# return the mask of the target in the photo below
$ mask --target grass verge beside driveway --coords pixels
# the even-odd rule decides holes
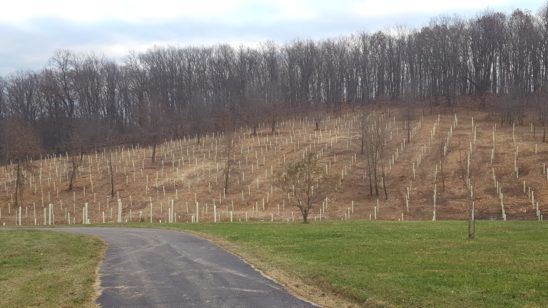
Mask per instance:
[[[0,230],[0,288],[1,292],[0,301],[0,307],[27,307],[31,306],[52,307],[95,307],[96,291],[94,285],[96,281],[96,271],[103,254],[105,246],[101,240],[87,236],[58,232],[31,230]]]
[[[233,223],[207,224],[150,225],[193,231],[210,238],[218,239],[220,243],[249,261],[268,274],[273,270],[282,270],[288,277],[292,277],[332,294],[336,294],[360,305],[416,307],[518,307],[548,307],[548,223],[511,221],[503,222],[482,221],[477,223],[477,240],[466,240],[466,222],[459,221],[431,222],[383,222],[353,221],[303,225],[299,224]]]

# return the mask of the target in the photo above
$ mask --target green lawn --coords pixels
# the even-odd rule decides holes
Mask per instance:
[[[296,275],[305,281],[359,303],[378,303],[406,307],[475,307],[479,306],[496,307],[548,307],[548,224],[536,222],[477,222],[477,240],[470,241],[466,239],[466,222],[364,222],[312,224],[183,224],[170,226],[215,236],[232,243],[232,248],[242,255],[282,270],[291,275]]]
[[[27,307],[31,306],[52,307],[90,307],[95,306],[94,297],[95,270],[102,256],[104,245],[100,240],[85,236],[59,232],[16,230],[0,230],[0,307]]]

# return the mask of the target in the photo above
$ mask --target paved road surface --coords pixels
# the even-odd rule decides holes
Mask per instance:
[[[313,307],[311,304],[304,302],[289,294],[283,287],[264,277],[238,258],[207,241],[186,233],[165,230],[130,228],[63,228],[58,230],[99,236],[107,242],[108,248],[100,270],[102,294],[96,302],[103,307],[280,307]]]

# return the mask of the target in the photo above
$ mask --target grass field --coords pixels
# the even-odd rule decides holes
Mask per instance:
[[[0,236],[0,307],[28,307],[32,306],[51,307],[94,307],[94,286],[97,266],[104,250],[104,244],[100,240],[84,236],[57,232],[35,231],[10,231],[2,230]]]
[[[548,224],[533,222],[491,222],[483,221],[477,223],[477,239],[472,241],[466,240],[466,222],[355,222],[301,225],[301,224],[190,224],[170,226],[204,234],[229,244],[229,248],[268,273],[270,268],[280,269],[290,277],[295,277],[326,292],[339,295],[360,305],[368,305],[418,307],[478,307],[548,307]]]

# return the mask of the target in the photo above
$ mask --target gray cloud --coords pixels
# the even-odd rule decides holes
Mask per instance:
[[[212,20],[207,18],[189,17],[167,20],[135,23],[116,20],[103,20],[99,22],[78,22],[54,18],[40,18],[29,21],[25,27],[0,22],[0,76],[19,70],[35,70],[44,67],[56,49],[70,49],[81,52],[103,53],[109,57],[119,57],[135,48],[145,48],[154,45],[208,45],[227,42],[234,44],[271,40],[282,43],[298,38],[309,39],[319,39],[354,34],[361,31],[375,31],[399,25],[415,27],[427,24],[432,16],[425,14],[410,14],[364,18],[343,9],[320,8],[320,14],[312,19],[268,18],[277,14],[275,6],[255,4],[226,14],[232,16],[226,19],[218,18]],[[470,15],[474,12],[459,12],[461,14]]]

